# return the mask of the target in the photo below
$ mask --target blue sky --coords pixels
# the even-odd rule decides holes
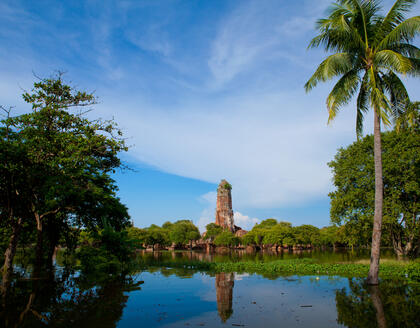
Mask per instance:
[[[259,220],[272,217],[298,224],[307,223],[322,226],[329,224],[329,201],[327,195],[332,188],[330,171],[327,165],[339,148],[355,141],[355,118],[353,105],[344,108],[332,125],[327,126],[325,99],[331,84],[323,85],[306,95],[302,86],[325,55],[322,50],[306,50],[309,40],[315,35],[314,22],[323,15],[330,2],[326,0],[258,0],[188,1],[174,0],[122,1],[36,1],[2,0],[0,4],[0,105],[16,105],[16,113],[30,110],[20,97],[23,89],[30,89],[34,79],[33,72],[41,76],[50,76],[54,70],[67,71],[66,78],[79,88],[95,92],[100,101],[92,115],[116,119],[132,147],[122,159],[136,170],[115,174],[122,200],[129,208],[134,222],[138,227],[182,218],[191,219],[202,228],[214,219],[215,191],[219,181],[225,177],[233,186],[233,201],[236,223],[248,229]],[[413,97],[420,92],[419,81],[407,80],[408,90]],[[371,132],[372,122],[369,116],[365,123],[365,132]],[[418,3],[410,16],[420,12]],[[386,0],[383,5],[388,8],[392,1]]]

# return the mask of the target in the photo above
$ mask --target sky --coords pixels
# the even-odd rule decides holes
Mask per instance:
[[[134,224],[140,227],[188,218],[203,230],[206,224],[214,221],[217,184],[224,178],[231,183],[236,225],[249,229],[256,223],[271,217],[298,225],[307,223],[320,227],[330,224],[328,192],[333,191],[332,174],[327,164],[339,149],[356,141],[354,102],[343,109],[332,124],[327,125],[326,97],[333,84],[327,83],[306,94],[303,86],[326,54],[322,49],[307,49],[309,42],[316,34],[315,21],[324,16],[331,0],[227,0],[195,1],[182,0],[56,1],[1,0],[0,8],[0,105],[15,106],[14,113],[19,114],[31,110],[21,99],[22,90],[30,90],[36,76],[48,77],[58,70],[66,72],[64,79],[79,89],[94,92],[100,101],[89,115],[117,121],[130,147],[121,157],[131,170],[119,171],[114,175],[122,202],[127,205]],[[420,95],[419,81],[405,79],[410,96]],[[372,131],[372,119],[367,117],[365,123],[365,133]],[[417,3],[409,16],[418,15],[420,7]],[[386,10],[393,2],[385,0],[382,4]]]

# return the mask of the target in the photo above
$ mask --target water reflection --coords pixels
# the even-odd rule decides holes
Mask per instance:
[[[234,282],[234,273],[218,273],[215,278],[216,292],[217,303],[218,313],[222,321],[222,322],[226,322],[228,318],[229,319],[233,312],[232,307],[232,301]]]
[[[416,285],[406,285],[400,282],[384,281],[378,286],[366,286],[362,280],[349,279],[349,288],[344,288],[336,292],[337,321],[347,327],[358,327],[362,328],[366,327],[377,327],[381,328],[390,327],[420,327],[420,290],[420,286]]]
[[[249,261],[267,262],[281,259],[288,260],[292,259],[309,258],[314,259],[318,262],[352,262],[360,260],[367,260],[371,257],[369,251],[365,249],[360,249],[353,251],[338,248],[334,250],[282,250],[277,251],[267,250],[249,252],[245,250],[231,250],[225,253],[198,251],[138,251],[138,257],[147,265],[158,264],[162,262],[202,261],[207,262],[226,262]],[[390,258],[396,258],[391,250],[381,250],[381,258],[385,259]]]
[[[100,327],[115,327],[119,321],[128,298],[124,292],[138,290],[141,283],[130,277],[122,275],[104,279],[90,279],[68,271],[64,271],[54,277],[38,278],[33,277],[29,278],[19,277],[15,279],[7,292],[6,302],[3,302],[0,308],[0,320],[5,327],[43,327],[47,326],[56,327],[98,327],[98,318],[100,318]]]
[[[139,324],[149,327],[158,327],[199,326],[203,323],[207,326],[218,326],[245,325],[249,327],[259,327],[263,321],[265,327],[276,327],[280,322],[287,327],[381,327],[420,327],[420,285],[407,285],[402,282],[384,281],[377,287],[367,287],[361,279],[350,279],[338,277],[294,277],[270,276],[269,280],[257,275],[238,276],[233,273],[215,273],[194,271],[185,266],[171,268],[158,265],[169,261],[225,261],[238,259],[235,254],[225,255],[191,252],[155,252],[145,254],[138,266],[129,273],[111,276],[105,275],[89,276],[72,269],[65,269],[58,258],[57,270],[44,277],[36,277],[28,271],[17,270],[1,300],[0,307],[0,326],[8,328],[15,327],[102,327],[135,326]],[[269,261],[272,255],[264,254],[254,255]],[[140,291],[141,279],[146,282]]]

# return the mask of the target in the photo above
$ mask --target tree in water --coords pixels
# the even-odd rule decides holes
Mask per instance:
[[[13,228],[3,268],[4,272],[11,270],[19,233],[24,223],[30,222],[29,228],[34,228],[37,236],[36,257],[36,268],[40,268],[44,261],[44,254],[49,253],[49,259],[60,237],[69,233],[72,227],[95,229],[102,226],[105,220],[118,231],[129,224],[129,217],[126,208],[116,196],[116,186],[109,174],[122,165],[117,154],[127,149],[120,132],[113,121],[89,120],[85,116],[82,108],[96,104],[96,99],[93,94],[76,90],[63,82],[62,75],[58,75],[51,78],[41,79],[35,83],[32,91],[23,93],[24,100],[32,106],[32,112],[15,117],[7,116],[1,123],[1,148],[6,150],[1,156],[8,156],[8,163],[0,166],[1,171],[0,194],[8,196],[1,201],[0,215],[7,218],[8,225]]]
[[[420,205],[418,201],[420,197],[420,139],[419,132],[402,131],[398,133],[394,131],[382,133],[382,148],[384,179],[384,221],[383,225],[384,231],[383,240],[385,237],[394,248],[395,253],[399,256],[407,256],[416,257],[420,252]],[[331,220],[335,223],[340,224],[345,223],[346,235],[356,235],[356,242],[360,245],[364,245],[368,235],[371,233],[372,227],[370,219],[374,212],[374,198],[375,192],[374,187],[373,142],[372,136],[368,136],[347,147],[339,150],[334,160],[329,163],[333,173],[333,180],[336,190],[330,193],[331,203]]]
[[[327,99],[327,106],[329,114],[328,122],[332,121],[343,106],[349,103],[353,96],[357,94],[356,111],[356,132],[359,137],[362,133],[364,114],[372,107],[374,115],[374,154],[375,176],[375,205],[373,225],[370,268],[367,280],[369,284],[378,284],[383,205],[383,174],[382,169],[381,122],[386,125],[390,125],[390,115],[398,110],[401,104],[406,104],[409,99],[408,93],[398,74],[408,74],[416,76],[420,73],[420,50],[411,43],[420,32],[420,15],[406,19],[405,15],[411,8],[415,2],[414,0],[397,0],[386,15],[382,16],[380,10],[380,2],[376,0],[339,0],[332,4],[327,18],[318,20],[317,25],[320,34],[311,41],[309,47],[322,47],[327,51],[335,52],[323,61],[305,85],[306,92],[314,88],[317,84],[338,77],[338,81],[333,88]]]

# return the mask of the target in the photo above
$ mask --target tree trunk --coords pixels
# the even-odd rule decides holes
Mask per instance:
[[[19,236],[21,228],[22,219],[20,217],[12,226],[12,234],[10,238],[9,244],[4,255],[5,258],[3,268],[3,279],[11,274],[13,270],[13,261],[16,251]]]
[[[4,256],[5,257],[4,264],[2,270],[2,281],[1,288],[2,300],[3,306],[5,306],[7,299],[12,275],[13,271],[13,261],[16,251],[20,232],[22,225],[22,220],[20,217],[12,226],[12,234],[10,238],[9,244]]]
[[[37,225],[37,236],[36,255],[35,272],[39,271],[42,265],[43,259],[43,227],[42,222],[40,216],[36,213],[34,213]]]
[[[396,232],[392,232],[391,235],[393,246],[394,251],[399,259],[403,257],[405,254],[404,255],[404,250],[402,246],[401,233]]]
[[[380,255],[380,247],[382,223],[383,199],[383,184],[382,161],[381,135],[380,122],[379,109],[375,107],[374,114],[374,156],[375,178],[375,206],[373,227],[371,253],[370,267],[367,279],[367,283],[371,285],[378,285],[378,279]]]
[[[386,328],[387,326],[386,321],[385,314],[381,297],[380,291],[378,286],[370,286],[369,290],[372,303],[376,313],[376,316],[378,328]]]

